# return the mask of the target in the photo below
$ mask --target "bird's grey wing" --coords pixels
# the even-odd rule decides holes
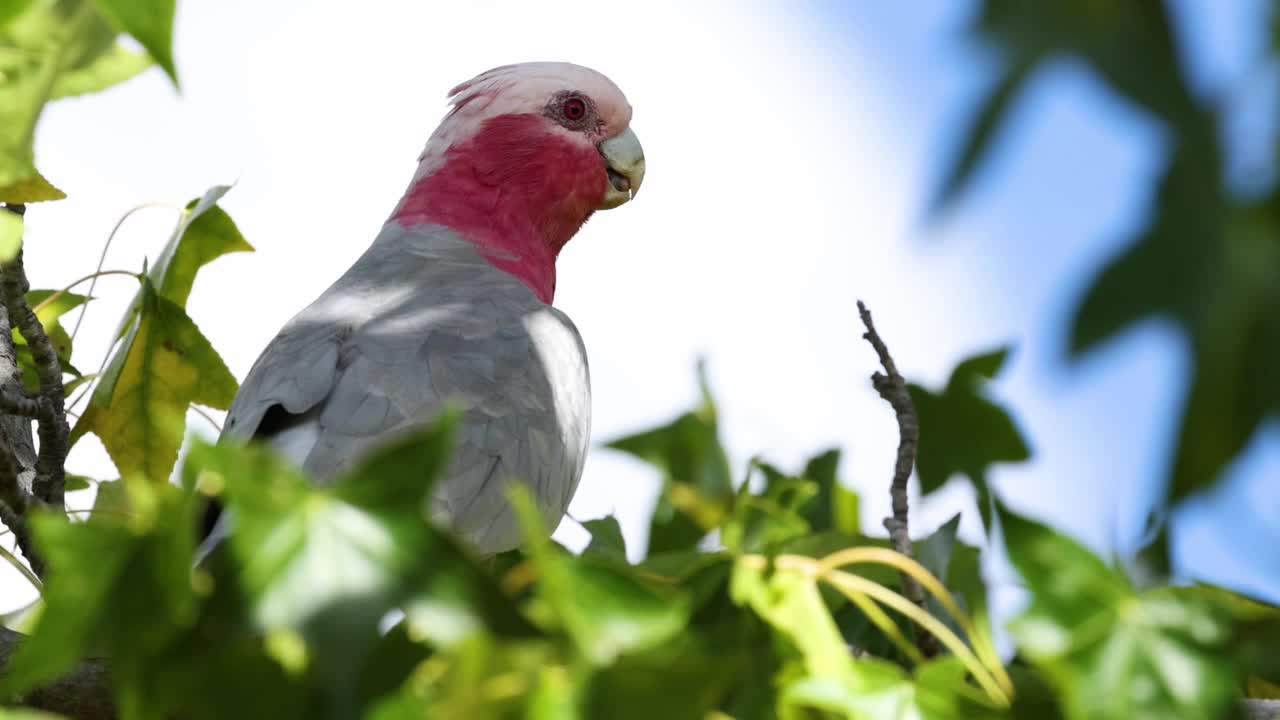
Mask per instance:
[[[295,420],[313,411],[332,390],[338,374],[338,353],[342,337],[347,331],[341,324],[310,321],[302,314],[285,326],[267,347],[246,376],[229,409],[223,436],[243,438],[260,437],[268,439],[288,430]]]
[[[434,297],[430,302],[413,299],[370,320],[340,344],[334,386],[313,412],[315,418],[300,424],[295,432],[315,431],[315,441],[301,464],[316,478],[327,479],[347,468],[369,449],[434,418],[447,400],[463,408],[450,466],[433,491],[432,512],[483,552],[498,552],[518,545],[520,532],[505,498],[505,485],[514,480],[526,482],[551,527],[560,521],[580,477],[587,444],[586,358],[572,324],[544,306],[534,308],[505,302],[499,292],[496,298],[467,304],[461,312],[449,310],[459,306]],[[563,384],[583,387],[577,394],[556,391]]]

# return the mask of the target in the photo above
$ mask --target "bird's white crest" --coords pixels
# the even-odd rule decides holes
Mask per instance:
[[[451,109],[429,139],[419,158],[419,166],[413,181],[432,173],[440,164],[449,147],[473,135],[487,119],[505,114],[541,112],[549,98],[561,91],[577,90],[592,98],[601,116],[606,119],[605,136],[612,136],[629,125],[633,111],[622,92],[608,77],[590,68],[566,62],[530,62],[493,68],[453,88],[447,96]]]

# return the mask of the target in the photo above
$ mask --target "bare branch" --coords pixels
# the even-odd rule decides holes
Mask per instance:
[[[69,429],[64,410],[64,392],[62,380],[62,370],[52,343],[24,297],[29,288],[23,264],[23,255],[20,249],[11,260],[0,265],[0,294],[11,325],[17,329],[30,348],[40,383],[41,399],[38,416],[39,452],[32,492],[45,504],[62,508],[64,500],[64,463],[68,448]],[[25,205],[7,205],[5,209],[20,216],[25,215]]]
[[[861,319],[867,330],[863,336],[873,347],[886,374],[875,372],[871,377],[873,385],[881,397],[891,405],[896,414],[900,437],[891,490],[893,516],[885,519],[884,523],[896,551],[913,558],[913,550],[909,532],[908,511],[908,483],[918,450],[919,428],[917,416],[904,379],[898,371],[887,347],[876,331],[869,311],[863,302],[858,301],[857,305]],[[920,608],[925,608],[925,594],[918,581],[904,573],[901,578],[903,594]],[[915,630],[917,645],[925,657],[934,657],[938,651],[938,640],[918,625]]]
[[[79,720],[106,720],[116,717],[108,673],[104,664],[98,659],[88,659],[80,663],[73,669],[55,681],[26,694],[19,702],[25,706],[60,714]],[[14,651],[26,640],[25,636],[0,626],[0,668],[6,667]]]

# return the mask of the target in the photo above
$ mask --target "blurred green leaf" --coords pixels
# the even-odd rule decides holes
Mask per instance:
[[[98,91],[134,75],[147,66],[142,60],[116,42],[117,33],[92,5],[81,0],[42,0],[9,4],[0,13],[6,19],[0,26],[0,109],[0,202],[17,203],[60,199],[66,196],[46,180],[35,168],[33,146],[36,124],[46,103],[59,97]]]
[[[955,367],[945,389],[940,393],[935,393],[913,383],[908,386],[920,422],[920,438],[917,460],[917,469],[923,496],[938,490],[954,474],[967,474],[977,493],[979,508],[986,522],[988,509],[987,468],[998,462],[1020,462],[1030,458],[1030,452],[1021,434],[1006,411],[987,398],[986,383],[998,374],[1008,354],[1008,347],[968,358]]]
[[[809,534],[811,528],[801,513],[801,508],[818,493],[817,484],[802,478],[789,476],[767,463],[754,461],[751,469],[760,471],[764,479],[764,487],[760,493],[751,492],[749,481],[739,488],[731,513],[721,527],[721,542],[729,549],[738,553],[768,551],[789,540]]]
[[[27,9],[27,7],[35,0],[3,0],[0,4],[0,29],[9,22]]]
[[[1024,62],[1013,62],[1002,72],[1000,77],[980,104],[966,131],[962,134],[963,144],[958,154],[944,175],[944,179],[931,204],[929,212],[935,216],[946,211],[970,183],[975,171],[989,152],[993,140],[1010,112],[1011,108],[1026,82],[1034,65]]]
[[[837,474],[841,453],[839,448],[830,448],[810,458],[802,473],[802,477],[816,484],[817,493],[803,508],[803,516],[814,531],[835,530],[852,536],[860,533],[859,500],[856,492],[840,483]]]
[[[607,665],[623,654],[647,649],[667,641],[681,631],[690,616],[688,598],[678,591],[644,584],[632,573],[616,566],[569,554],[551,540],[526,490],[514,484],[509,491],[509,497],[521,522],[526,548],[538,574],[537,598],[543,609],[541,616],[563,629],[581,655],[597,665]]]
[[[448,458],[456,415],[448,412],[429,426],[403,436],[380,448],[328,488],[316,488],[298,471],[264,447],[194,443],[184,467],[185,483],[210,491],[226,486],[222,499],[235,524],[229,543],[236,581],[248,603],[249,617],[269,638],[279,638],[277,653],[285,667],[312,679],[329,716],[352,716],[359,700],[361,679],[355,671],[378,643],[377,623],[391,610],[404,604],[410,636],[443,646],[461,642],[483,628],[498,634],[534,633],[488,577],[475,568],[456,544],[427,522],[430,486]]]
[[[95,5],[122,31],[132,35],[166,73],[177,88],[178,84],[172,49],[172,41],[175,0],[94,0]]]
[[[727,512],[734,496],[727,458],[718,438],[716,409],[704,376],[700,372],[702,400],[698,408],[681,416],[668,425],[608,442],[607,447],[628,453],[655,466],[663,475],[663,488],[651,522],[647,552],[652,554],[690,548],[718,526]]]
[[[0,707],[0,720],[65,720],[65,716],[47,712],[23,708],[6,708]]]
[[[1273,369],[1280,365],[1280,326],[1273,320],[1280,315],[1280,200],[1243,207],[1229,207],[1221,196],[1220,158],[1212,147],[1180,148],[1161,183],[1153,221],[1138,241],[1100,274],[1079,307],[1073,327],[1072,352],[1079,355],[1138,322],[1155,317],[1171,318],[1188,334],[1193,360],[1188,399],[1183,410],[1172,467],[1169,497],[1174,502],[1211,485],[1269,416],[1280,414],[1280,381]]]
[[[740,609],[729,607],[716,614],[714,620],[701,624],[691,623],[690,627],[668,641],[642,652],[628,654],[609,667],[592,674],[584,693],[584,710],[579,717],[617,720],[647,720],[654,717],[669,720],[706,720],[712,710],[724,709],[736,720],[769,716],[773,706],[772,677],[777,668],[761,625]]]
[[[449,658],[430,665],[430,673],[424,672],[406,682],[400,692],[381,701],[365,717],[369,720],[420,720],[424,718],[461,718],[480,720],[501,720],[520,718],[535,720],[564,717],[565,692],[572,677],[565,660],[551,643],[536,641],[498,643],[484,636],[476,636],[452,651]]]
[[[148,667],[195,618],[197,603],[190,578],[193,549],[193,506],[190,496],[173,485],[132,485],[130,503],[134,511],[130,518],[104,517],[88,523],[69,522],[60,512],[47,512],[33,517],[35,532],[49,569],[44,596],[45,606],[31,638],[15,653],[0,680],[0,697],[10,697],[61,674],[91,650],[110,655],[118,702],[124,707],[132,706],[128,691]]]
[[[627,561],[625,542],[616,516],[611,515],[606,517],[585,521],[583,525],[591,535],[591,540],[582,553],[587,556],[594,555],[626,563]]]
[[[90,431],[99,436],[123,478],[141,477],[156,483],[167,482],[181,443],[186,411],[192,402],[220,409],[228,408],[238,385],[215,350],[179,305],[158,294],[150,280],[144,280],[138,300],[140,310],[127,334],[114,353],[85,410],[71,432],[71,443]]]
[[[51,91],[50,99],[54,100],[66,97],[73,97],[98,92],[125,81],[151,67],[152,61],[147,55],[128,48],[122,44],[116,43],[80,67],[73,67],[58,77]]]
[[[986,0],[973,31],[999,53],[1005,73],[967,137],[965,149],[944,186],[943,198],[950,197],[968,181],[972,167],[989,146],[990,131],[1008,112],[1006,100],[1040,64],[1058,57],[1075,57],[1118,94],[1161,121],[1169,131],[1171,161],[1161,182],[1150,223],[1126,250],[1102,270],[1076,310],[1070,349],[1075,357],[1140,322],[1156,318],[1172,319],[1190,338],[1193,372],[1171,469],[1169,499],[1175,502],[1214,483],[1227,463],[1241,451],[1261,423],[1280,412],[1280,382],[1270,370],[1280,362],[1280,327],[1272,321],[1280,307],[1280,216],[1257,206],[1238,207],[1227,197],[1220,146],[1222,134],[1215,105],[1196,97],[1184,72],[1166,3],[1105,3],[1050,0],[1039,4]]]
[[[1242,669],[1230,654],[1235,628],[1231,610],[1207,595],[1186,593],[1174,588],[1158,588],[1139,594],[1134,592],[1125,577],[1073,541],[1049,529],[1000,507],[1000,520],[1008,553],[1031,593],[1031,604],[1009,627],[1022,655],[1036,665],[1058,692],[1067,718],[1220,717],[1228,709],[1243,678]]]
[[[98,482],[86,476],[72,473],[66,473],[64,479],[64,488],[65,492],[73,492],[87,489]]]

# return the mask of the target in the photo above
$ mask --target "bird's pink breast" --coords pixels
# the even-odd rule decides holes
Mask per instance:
[[[448,148],[442,164],[433,172],[414,183],[391,218],[405,226],[426,223],[447,226],[477,245],[494,266],[520,279],[546,304],[553,300],[555,285],[555,260],[562,247],[603,200],[607,182],[603,160],[596,149],[587,139],[563,134],[541,115],[511,114],[488,119],[473,136]]]

